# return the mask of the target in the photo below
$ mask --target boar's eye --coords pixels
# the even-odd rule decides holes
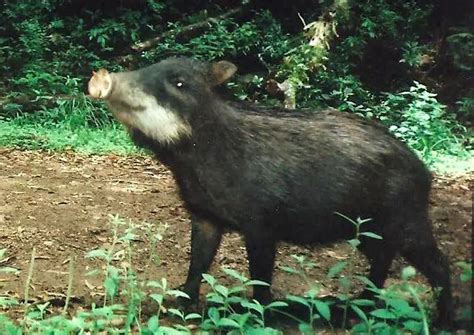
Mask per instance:
[[[170,78],[170,83],[177,88],[180,89],[184,88],[186,86],[184,78],[181,76],[172,76],[174,77]]]

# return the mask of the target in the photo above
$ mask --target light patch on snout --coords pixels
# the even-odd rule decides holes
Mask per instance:
[[[109,104],[116,117],[121,123],[130,128],[139,130],[152,139],[164,144],[169,144],[175,142],[184,137],[189,137],[191,134],[191,128],[188,124],[172,111],[164,107],[158,103],[155,97],[146,94],[142,92],[135,91],[133,94],[133,100],[137,102],[135,106],[132,106],[109,100]]]

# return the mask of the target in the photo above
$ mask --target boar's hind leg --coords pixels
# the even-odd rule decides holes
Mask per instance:
[[[452,325],[453,317],[451,288],[449,263],[444,254],[440,251],[432,234],[430,228],[422,231],[422,236],[417,236],[410,244],[403,247],[402,252],[403,257],[422,273],[426,277],[433,288],[441,288],[438,298],[437,304],[438,314],[437,325],[448,327]]]
[[[387,277],[393,260],[395,257],[397,252],[395,247],[384,240],[372,240],[364,239],[359,249],[367,258],[370,265],[369,279],[377,288],[382,288]],[[367,297],[371,297],[371,292],[365,290],[363,295]]]
[[[203,272],[207,272],[213,260],[222,239],[222,229],[218,226],[210,222],[194,218],[192,221],[191,244],[191,260],[187,278],[184,286],[184,290],[190,297],[192,302],[197,303],[199,298],[199,290]]]
[[[257,231],[253,231],[245,234],[245,241],[249,264],[249,271],[252,280],[259,280],[271,284],[275,257],[275,252],[276,244],[273,238],[266,233],[261,231]],[[267,304],[271,302],[272,299],[270,287],[266,286],[257,285],[253,287],[253,295],[256,300],[263,304]]]

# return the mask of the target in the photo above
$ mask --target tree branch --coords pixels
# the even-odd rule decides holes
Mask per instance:
[[[165,32],[160,35],[145,41],[137,43],[130,47],[136,51],[143,51],[151,48],[159,44],[161,40],[167,37],[175,35],[179,36],[187,34],[196,34],[202,29],[209,27],[211,23],[215,23],[226,18],[243,12],[242,7],[238,7],[230,10],[225,13],[215,17],[208,18],[200,22],[195,23],[184,26],[178,29],[172,29]]]

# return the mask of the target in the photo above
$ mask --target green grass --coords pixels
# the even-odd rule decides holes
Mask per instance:
[[[80,152],[99,154],[111,153],[124,154],[136,153],[140,151],[134,146],[125,130],[117,123],[113,119],[103,104],[97,104],[83,96],[73,100],[58,100],[57,105],[50,109],[42,110],[29,114],[22,114],[0,119],[0,146],[5,147],[23,149],[37,149],[61,151],[66,150],[72,150]]]
[[[122,154],[137,153],[137,149],[130,140],[127,133],[119,126],[110,125],[101,129],[81,128],[72,129],[59,126],[56,128],[52,128],[40,125],[20,125],[14,120],[10,121],[0,121],[0,146],[9,148],[54,150],[56,151],[73,150],[79,152],[99,154],[111,153]]]

